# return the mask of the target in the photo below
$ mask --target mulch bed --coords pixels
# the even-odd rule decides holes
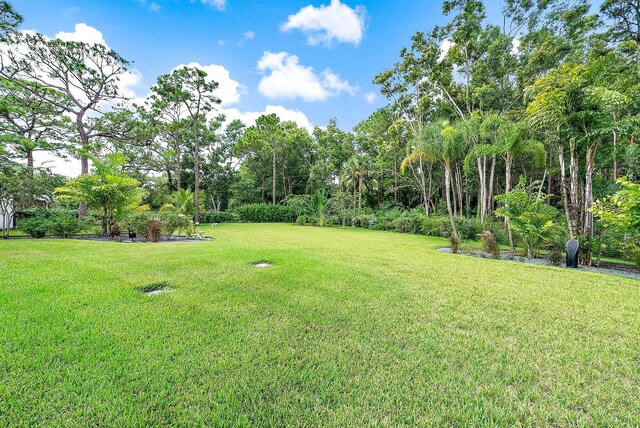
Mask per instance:
[[[576,270],[620,276],[629,278],[640,279],[640,271],[633,266],[629,265],[609,262],[600,262],[599,266],[581,266]],[[509,251],[501,251],[500,260],[519,262],[540,265],[550,266],[551,264],[545,259],[540,259],[528,258]],[[467,253],[460,251],[455,255],[492,259],[491,254],[477,250],[472,253]],[[446,247],[436,249],[438,251],[446,253],[451,253],[451,249]]]

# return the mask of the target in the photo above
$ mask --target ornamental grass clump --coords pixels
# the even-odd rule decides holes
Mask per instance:
[[[478,235],[481,239],[483,243],[483,248],[484,252],[490,255],[494,259],[500,259],[500,248],[498,243],[493,233],[489,230],[486,230]]]

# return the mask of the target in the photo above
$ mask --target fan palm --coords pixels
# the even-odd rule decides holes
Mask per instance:
[[[164,211],[173,212],[184,215],[190,218],[193,218],[195,211],[195,202],[194,193],[189,189],[180,189],[172,195],[170,202],[164,204],[160,209],[160,211]]]

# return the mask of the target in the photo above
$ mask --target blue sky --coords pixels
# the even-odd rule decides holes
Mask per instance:
[[[398,58],[399,50],[409,43],[410,36],[419,30],[427,30],[437,23],[445,22],[440,12],[440,1],[411,0],[389,1],[375,0],[346,0],[342,2],[326,0],[284,1],[196,0],[13,0],[13,6],[26,18],[22,28],[36,30],[53,38],[62,31],[91,42],[102,33],[103,40],[123,57],[134,62],[136,76],[129,88],[139,97],[144,96],[158,75],[170,72],[175,66],[195,62],[203,66],[217,65],[211,75],[227,83],[222,95],[225,111],[249,120],[270,105],[275,112],[301,111],[311,124],[325,126],[331,117],[337,117],[340,128],[348,129],[386,103],[372,83],[375,74],[392,65]],[[328,25],[329,30],[307,31],[310,27]],[[289,118],[302,120],[300,114],[291,113]],[[289,30],[282,29],[293,14]],[[335,33],[333,39],[327,41],[328,33]],[[359,38],[358,25],[362,25]]]
[[[132,62],[133,73],[125,78],[127,95],[143,98],[159,75],[169,72],[179,65],[197,63],[221,84],[222,112],[233,118],[240,118],[249,123],[263,112],[277,112],[283,119],[294,120],[307,127],[314,125],[325,126],[331,117],[336,117],[341,128],[348,130],[386,103],[372,82],[375,75],[397,61],[400,49],[410,43],[410,37],[417,31],[429,31],[433,26],[448,21],[441,14],[441,0],[306,0],[302,1],[188,0],[13,0],[13,5],[26,18],[22,28],[36,30],[48,36],[104,43]],[[489,16],[498,17],[500,1],[486,1]]]

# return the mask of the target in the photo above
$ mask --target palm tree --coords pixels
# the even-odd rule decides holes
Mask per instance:
[[[362,195],[368,191],[370,187],[375,188],[377,185],[377,181],[372,177],[373,167],[369,158],[359,155],[355,155],[348,159],[343,166],[341,176],[341,181],[348,189],[352,189],[354,193],[354,199],[357,194],[357,205],[358,209],[362,208]]]
[[[513,160],[519,156],[531,156],[537,165],[544,164],[546,155],[546,151],[543,143],[533,140],[527,138],[527,123],[523,122],[519,124],[504,118],[498,126],[496,143],[499,152],[505,163],[505,194],[510,192],[512,188],[512,168]],[[508,232],[510,247],[515,248],[513,236],[508,217],[505,217],[505,224]]]
[[[170,203],[165,203],[160,209],[160,211],[166,211],[173,212],[184,215],[190,218],[194,217],[195,210],[194,193],[189,189],[180,189],[172,195],[172,199]]]
[[[452,176],[452,166],[455,161],[463,156],[465,145],[465,141],[454,127],[446,120],[442,120],[431,124],[420,131],[414,145],[415,149],[403,161],[401,167],[403,172],[409,164],[416,162],[420,163],[421,168],[424,161],[431,162],[439,161],[443,164],[445,171],[444,182],[445,180],[445,193],[448,212],[452,229],[453,236],[457,239],[457,232],[455,227],[453,207],[451,198],[453,177]]]

